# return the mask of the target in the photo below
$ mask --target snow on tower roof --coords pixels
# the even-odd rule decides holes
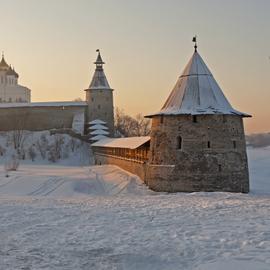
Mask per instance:
[[[103,64],[105,64],[102,59],[100,54],[99,50],[97,50],[98,54],[96,62],[93,63],[96,64],[96,68],[91,82],[88,89],[94,89],[100,90],[98,89],[112,90],[111,87],[110,87],[103,69]]]
[[[107,123],[99,119],[96,119],[87,123],[91,125],[100,124],[105,124]]]
[[[141,137],[136,137],[118,138],[111,138],[103,139],[97,142],[92,144],[92,146],[97,147],[103,147],[120,148],[135,149],[139,147],[150,140],[150,136],[143,136]]]
[[[100,124],[96,124],[96,125],[91,126],[87,129],[94,130],[101,130],[99,129],[107,130],[108,128],[107,127]]]
[[[212,74],[195,48],[195,51],[169,96],[162,108],[159,112],[146,116],[147,117],[151,117],[155,115],[174,115],[189,114],[193,115],[208,114],[224,114],[239,115],[243,117],[250,117],[250,115],[238,111],[234,109],[224,95],[221,89],[214,78]]]
[[[109,135],[109,132],[102,129],[98,129],[93,131],[89,134],[94,135]]]
[[[105,139],[109,138],[108,137],[103,135],[96,135],[98,136],[91,137],[90,140],[93,141],[99,141]]]

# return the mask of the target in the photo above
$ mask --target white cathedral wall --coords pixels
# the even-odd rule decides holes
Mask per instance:
[[[30,89],[27,88],[20,85],[8,84],[0,84],[0,102],[31,102],[31,93]]]

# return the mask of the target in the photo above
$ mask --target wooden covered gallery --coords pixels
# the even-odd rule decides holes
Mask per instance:
[[[108,163],[105,157],[117,159],[127,160],[135,162],[144,163],[148,160],[148,155],[150,147],[150,136],[142,136],[144,137],[139,137],[117,138],[106,138],[92,144],[92,148],[95,155],[95,163],[100,165],[103,164],[108,164]],[[120,167],[124,167],[118,162],[117,162]]]

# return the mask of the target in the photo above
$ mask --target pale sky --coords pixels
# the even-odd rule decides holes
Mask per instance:
[[[138,113],[147,114],[159,111],[193,52],[192,36],[196,34],[198,38],[198,51],[210,69],[228,99],[235,109],[252,114],[254,118],[245,120],[246,133],[270,132],[270,63],[270,0],[135,0],[8,0],[0,0],[1,16],[0,50],[4,51],[6,61],[14,66],[20,76],[19,82],[32,90],[32,101],[57,101],[72,100],[78,97],[85,99],[84,89],[88,87],[95,68],[93,64],[96,58],[96,49],[99,48],[106,64],[104,68],[109,82],[114,91],[115,106],[124,109],[126,113],[133,115]]]

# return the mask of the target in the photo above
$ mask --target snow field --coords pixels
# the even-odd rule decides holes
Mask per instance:
[[[78,269],[161,270],[192,269],[197,270],[228,269],[263,270],[270,269],[270,191],[269,176],[270,148],[248,150],[251,181],[251,194],[215,193],[185,193],[169,194],[152,192],[143,185],[138,178],[114,166],[72,167],[67,159],[63,165],[62,161],[56,165],[42,165],[22,164],[17,172],[11,172],[8,178],[4,176],[4,171],[0,172],[0,270],[29,269],[53,269],[70,270]]]

